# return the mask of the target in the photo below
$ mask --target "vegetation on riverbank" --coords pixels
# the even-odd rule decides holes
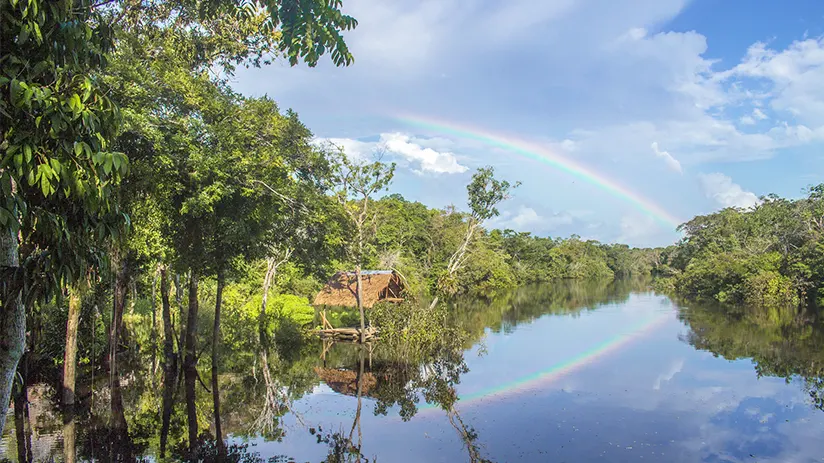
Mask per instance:
[[[806,196],[800,199],[787,199],[772,195],[763,198],[759,205],[747,210],[731,208],[695,218],[679,227],[685,236],[679,243],[661,250],[654,269],[657,287],[674,292],[683,297],[700,301],[715,301],[728,304],[773,307],[824,307],[824,183],[809,189]]]

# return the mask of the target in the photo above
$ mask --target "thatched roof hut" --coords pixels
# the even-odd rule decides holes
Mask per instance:
[[[361,272],[362,292],[362,303],[365,308],[370,308],[378,302],[384,301],[391,302],[401,302],[403,292],[405,288],[400,276],[392,270],[365,270]],[[356,276],[354,272],[337,272],[317,295],[314,301],[314,305],[357,307],[356,290]]]
[[[352,370],[338,369],[315,367],[314,369],[319,378],[333,390],[338,393],[344,395],[355,396],[357,392],[357,378],[358,372]],[[370,372],[365,372],[361,378],[361,391],[364,396],[369,396],[370,392],[377,385],[377,380],[374,374]]]

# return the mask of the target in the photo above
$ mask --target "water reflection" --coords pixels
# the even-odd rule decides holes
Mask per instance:
[[[258,345],[254,352],[220,351],[221,375],[206,385],[194,374],[192,391],[176,357],[167,355],[159,372],[151,358],[128,358],[118,363],[118,374],[86,383],[75,414],[60,412],[53,388],[38,382],[14,394],[14,426],[7,426],[0,448],[0,461],[129,461],[146,458],[157,461],[322,461],[326,462],[447,461],[637,461],[642,457],[656,461],[817,461],[811,456],[824,454],[824,445],[817,438],[824,429],[824,394],[824,328],[814,315],[801,312],[676,305],[666,298],[646,291],[644,280],[607,283],[569,283],[520,289],[493,301],[456,301],[450,322],[471,334],[466,350],[446,350],[431,358],[413,359],[383,343],[363,346],[309,342],[299,345]],[[642,332],[637,329],[651,319],[666,321]],[[196,373],[207,374],[210,366],[207,361]],[[220,414],[214,416],[214,400],[220,401]],[[217,439],[217,419],[224,435]]]
[[[682,339],[699,350],[706,351],[728,360],[751,359],[758,377],[769,376],[784,378],[789,382],[801,382],[815,407],[824,412],[824,328],[819,317],[813,314],[791,308],[743,308],[735,309],[696,305],[680,310],[680,317],[691,329]]]

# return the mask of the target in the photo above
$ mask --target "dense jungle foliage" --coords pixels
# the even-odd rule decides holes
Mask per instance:
[[[772,195],[763,197],[758,205],[748,210],[729,208],[704,216],[699,216],[679,227],[685,236],[679,243],[661,250],[654,264],[658,287],[673,290],[680,295],[694,300],[717,301],[733,305],[804,308],[824,306],[824,184],[809,188],[806,197],[799,199],[787,199]]]

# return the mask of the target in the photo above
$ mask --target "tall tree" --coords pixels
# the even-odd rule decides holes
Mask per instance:
[[[438,285],[438,293],[454,294],[457,283],[456,280],[457,274],[465,264],[470,245],[475,238],[484,221],[499,215],[497,205],[504,200],[509,198],[511,190],[521,183],[513,185],[505,180],[499,180],[494,177],[494,169],[490,167],[479,168],[473,176],[471,182],[467,187],[469,212],[464,235],[459,245],[449,259],[446,269],[439,278]],[[429,307],[433,308],[438,304],[440,295],[436,295]]]
[[[105,223],[103,217],[116,211],[111,199],[113,189],[128,166],[125,155],[109,151],[110,141],[117,127],[118,111],[92,74],[104,63],[113,43],[112,28],[89,3],[64,0],[52,2],[34,0],[30,2],[7,1],[0,4],[0,170],[0,270],[3,287],[0,296],[0,415],[6,414],[11,381],[24,344],[25,320],[24,301],[43,299],[76,280],[89,261],[89,245],[113,230],[114,223]]]
[[[338,150],[339,161],[333,178],[335,194],[355,232],[354,242],[348,242],[346,246],[355,266],[356,290],[356,298],[360,319],[360,341],[364,342],[365,332],[365,316],[363,307],[362,286],[362,277],[361,272],[366,249],[370,243],[369,226],[375,219],[374,211],[370,202],[375,194],[387,188],[393,179],[395,167],[394,163],[388,165],[378,161],[370,163],[360,163],[351,161],[342,150]]]

